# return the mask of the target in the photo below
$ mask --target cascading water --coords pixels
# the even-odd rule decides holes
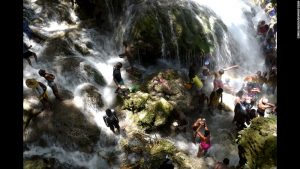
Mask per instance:
[[[81,21],[70,7],[68,12],[73,23],[60,22],[59,15],[48,19],[44,18],[42,22],[30,25],[30,28],[42,37],[46,37],[46,41],[37,42],[25,36],[24,40],[33,46],[31,50],[36,52],[40,61],[37,65],[34,61],[32,68],[24,61],[23,77],[24,95],[31,93],[25,84],[25,80],[29,78],[35,78],[39,81],[46,82],[37,73],[39,69],[45,69],[55,74],[57,83],[61,88],[73,92],[74,98],[70,101],[91,121],[97,124],[101,131],[100,138],[97,144],[96,153],[89,154],[74,150],[74,151],[65,150],[59,145],[51,145],[52,139],[47,138],[49,147],[42,147],[33,143],[28,146],[29,150],[24,151],[24,158],[29,158],[36,155],[48,158],[56,158],[61,162],[78,167],[93,168],[118,168],[123,156],[116,157],[112,165],[108,164],[106,156],[113,151],[122,154],[121,150],[117,145],[122,136],[116,136],[107,128],[102,118],[105,114],[105,109],[114,106],[116,102],[114,93],[115,87],[112,76],[113,65],[117,62],[123,62],[126,68],[127,61],[118,57],[120,46],[118,46],[122,40],[127,38],[128,31],[136,16],[134,5],[138,6],[147,5],[147,3],[132,4],[128,2],[124,17],[120,22],[114,21],[117,26],[112,38],[101,32],[96,28],[86,28],[81,26]],[[178,2],[179,5],[194,3],[198,4],[197,9],[210,16],[208,24],[203,21],[201,16],[194,12],[195,4],[188,7],[194,15],[198,15],[198,20],[203,26],[207,34],[211,34],[215,48],[213,54],[218,67],[233,64],[238,64],[244,72],[235,73],[241,75],[258,70],[263,70],[263,62],[259,47],[255,38],[255,29],[258,19],[255,12],[262,12],[257,8],[243,0],[192,0]],[[239,158],[232,133],[234,127],[232,123],[233,113],[217,113],[214,117],[207,113],[200,115],[206,118],[212,134],[212,146],[207,154],[212,158],[201,158],[201,164],[206,163],[210,168],[216,160],[222,161],[224,157],[230,158],[230,166],[237,166]],[[187,152],[191,158],[198,160],[195,156],[199,147],[191,142],[191,132],[188,133],[169,138],[178,148]],[[101,94],[104,104],[103,108],[83,103],[84,99],[81,94],[81,90],[88,85],[94,85]],[[169,24],[172,39],[176,49],[174,59],[178,62],[175,66],[163,60],[163,66],[181,70],[178,66],[185,56],[188,64],[193,54],[192,50],[186,56],[180,55],[178,38],[176,38],[173,19],[169,19]],[[42,7],[35,1],[28,1],[23,5],[35,12],[30,18],[38,18],[42,11]],[[164,28],[158,27],[161,39],[161,58],[166,58]],[[134,83],[123,69],[122,73],[125,83],[130,86]],[[112,4],[105,0],[111,22],[114,11]],[[224,99],[225,104],[233,106],[232,96],[225,94]],[[158,69],[161,64],[144,69],[147,75]],[[94,75],[98,73],[103,80],[92,79],[92,75],[86,70],[93,70]],[[126,118],[119,123],[122,127],[131,122]],[[60,37],[64,37],[58,44],[50,42]],[[56,51],[56,45],[62,45],[64,51]],[[253,14],[253,18],[248,19],[245,13]],[[223,22],[229,30],[225,30],[219,21]],[[52,91],[48,88],[48,92],[53,99]],[[158,25],[164,24],[157,18]],[[195,115],[189,119],[196,119],[198,115]],[[170,12],[165,15],[171,17]],[[260,17],[264,19],[265,15]]]

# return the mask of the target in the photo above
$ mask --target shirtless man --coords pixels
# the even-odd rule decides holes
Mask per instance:
[[[220,71],[216,71],[212,73],[214,76],[214,82],[213,80],[214,89],[213,89],[214,91],[218,89],[219,88],[224,88],[224,85],[221,78],[223,77],[221,76],[225,73],[224,72],[234,68],[238,68],[238,65],[236,65],[223,69],[218,70]]]
[[[270,103],[268,103],[268,99],[265,98],[261,98],[259,101],[258,105],[257,106],[257,112],[260,116],[264,117],[265,111],[267,108],[271,108],[275,107],[275,105]]]

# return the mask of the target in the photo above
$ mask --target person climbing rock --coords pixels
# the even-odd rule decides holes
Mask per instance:
[[[59,94],[57,86],[54,81],[55,77],[53,74],[49,73],[48,74],[45,70],[41,69],[40,69],[38,73],[39,73],[39,75],[45,78],[49,87],[52,89],[54,96],[55,94],[56,99],[60,100],[61,101],[62,99],[60,95]]]
[[[224,158],[223,162],[217,162],[217,163],[214,168],[215,169],[229,169],[228,164],[229,166],[229,159],[228,158]]]
[[[106,109],[106,114],[103,118],[106,125],[106,126],[110,128],[113,133],[115,133],[115,128],[117,129],[120,134],[119,118],[118,120],[118,116],[117,118],[115,111],[110,109]]]
[[[114,66],[113,71],[113,79],[117,87],[116,91],[114,92],[117,93],[118,93],[121,88],[121,85],[124,85],[124,82],[122,78],[121,73],[122,64],[123,63],[119,62]]]
[[[27,87],[32,89],[35,94],[38,98],[42,104],[44,109],[48,109],[50,108],[48,100],[47,88],[43,83],[39,82],[34,79],[27,79],[25,82]]]
[[[133,63],[134,65],[134,51],[135,49],[133,44],[126,41],[123,42],[124,49],[124,53],[120,54],[119,57],[122,58],[127,57],[128,63],[129,61],[130,68],[129,70],[130,72],[134,70]]]
[[[38,63],[37,57],[36,53],[33,52],[29,50],[32,46],[31,45],[29,46],[25,43],[23,41],[23,58],[26,59],[30,66],[32,66],[32,64],[30,60],[31,55],[32,56],[35,58],[36,63]]]

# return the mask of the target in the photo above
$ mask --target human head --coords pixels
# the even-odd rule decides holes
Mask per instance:
[[[45,76],[46,72],[45,70],[41,69],[40,69],[38,73],[39,73],[40,76]]]
[[[229,163],[229,159],[228,158],[224,158],[223,163],[226,165],[230,164]]]
[[[220,75],[224,74],[224,69],[220,69],[219,72],[219,74],[222,74]]]
[[[223,89],[221,88],[219,88],[215,91],[220,94],[223,92]]]
[[[111,116],[112,115],[112,111],[110,109],[106,109],[106,114],[107,116]]]
[[[205,138],[206,137],[210,135],[210,131],[209,130],[205,130],[204,133]]]
[[[265,25],[265,21],[263,19],[260,23],[261,25]]]
[[[263,105],[264,104],[268,103],[268,99],[267,98],[263,98],[262,101]]]
[[[115,65],[116,67],[116,68],[120,69],[122,67],[122,63],[120,62],[119,62]]]
[[[25,82],[27,87],[32,88],[36,88],[38,86],[38,82],[34,79],[27,79]]]
[[[255,73],[259,76],[261,76],[261,71],[257,71],[257,73]]]

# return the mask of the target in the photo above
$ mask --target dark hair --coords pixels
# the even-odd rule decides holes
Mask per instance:
[[[219,88],[215,91],[218,93],[222,93],[223,91],[223,89],[221,88]]]
[[[205,138],[206,137],[210,135],[210,131],[209,130],[205,130],[204,133]]]
[[[219,72],[220,74],[224,74],[224,69],[220,69]]]
[[[118,68],[121,68],[122,67],[122,63],[120,62],[119,62],[115,65],[117,69]]]
[[[106,114],[107,116],[111,116],[112,114],[112,113],[111,109],[106,109]]]
[[[44,76],[46,73],[46,71],[42,69],[41,68],[38,72],[40,76]]]
[[[229,163],[229,159],[228,158],[224,158],[223,163],[226,165],[230,164]]]
[[[236,96],[241,97],[243,96],[244,92],[245,91],[241,90],[237,92],[236,95]]]

